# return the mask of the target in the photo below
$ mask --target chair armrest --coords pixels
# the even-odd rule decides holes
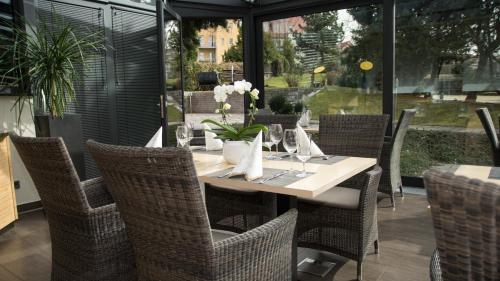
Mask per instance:
[[[86,195],[88,203],[91,208],[96,208],[110,204],[115,203],[112,197],[106,188],[104,181],[101,177],[96,178],[81,182],[82,187]]]
[[[231,237],[215,243],[215,252],[217,260],[217,280],[243,280],[247,277],[253,280],[288,280],[291,278],[292,246],[293,237],[296,225],[297,215],[297,210],[293,209],[279,217],[261,226],[239,235]]]

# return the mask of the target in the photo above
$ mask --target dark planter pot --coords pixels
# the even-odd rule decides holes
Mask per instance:
[[[85,174],[84,149],[80,115],[76,114],[65,114],[63,118],[57,118],[55,119],[46,114],[42,114],[38,115],[35,115],[36,131],[37,137],[62,137],[64,141],[79,177],[83,180],[86,179]]]

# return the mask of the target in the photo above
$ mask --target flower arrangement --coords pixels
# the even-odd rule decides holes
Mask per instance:
[[[207,130],[216,134],[218,139],[234,141],[251,141],[261,130],[267,132],[267,127],[261,124],[253,124],[255,117],[258,111],[257,105],[257,101],[259,98],[259,90],[255,88],[252,90],[252,84],[244,80],[240,81],[236,81],[233,85],[219,85],[214,88],[214,100],[218,103],[218,107],[215,111],[215,113],[221,114],[222,119],[222,123],[211,119],[206,119],[201,122],[204,123],[211,123],[219,128],[216,130]],[[229,124],[227,120],[231,106],[227,101],[228,97],[233,94],[248,95],[250,102],[248,112],[248,124],[239,128]]]

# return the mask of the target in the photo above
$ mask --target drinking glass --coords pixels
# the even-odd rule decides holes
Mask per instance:
[[[307,133],[307,138],[302,140],[298,139],[297,140],[297,150],[296,157],[301,161],[303,165],[303,169],[301,173],[297,174],[296,176],[301,178],[306,177],[309,175],[306,171],[305,164],[311,157],[311,135]]]
[[[268,131],[264,133],[264,139],[263,146],[264,146],[269,149],[269,154],[266,158],[266,159],[271,160],[275,159],[273,155],[271,154],[272,150],[273,143],[271,139],[270,130],[268,130]]]
[[[176,135],[178,143],[180,147],[184,147],[189,143],[190,139],[190,134],[193,134],[189,131],[191,131],[189,127],[185,125],[180,125],[182,126],[178,126],[176,130]]]
[[[284,132],[283,143],[284,149],[288,152],[291,162],[293,159],[294,154],[297,149],[297,131],[294,129],[286,129]],[[289,169],[293,171],[293,168]]]
[[[278,144],[282,141],[283,137],[283,129],[281,125],[282,124],[271,124],[269,128],[271,140],[276,147],[276,152],[275,159],[281,159],[279,156],[278,148]]]
[[[293,155],[297,149],[297,140],[296,142],[297,133],[295,129],[287,129],[284,131],[283,144],[286,151],[287,151],[291,158],[293,157]]]

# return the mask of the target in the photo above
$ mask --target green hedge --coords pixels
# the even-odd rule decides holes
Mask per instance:
[[[491,150],[489,142],[485,134],[456,132],[451,131],[423,130],[410,129],[406,136],[401,155],[401,174],[404,176],[415,176],[420,177],[424,171],[434,166],[449,164],[463,164],[493,166],[491,154]],[[320,136],[314,133],[313,140],[318,141]]]
[[[447,131],[421,130],[412,129],[408,131],[402,150],[401,161],[401,174],[407,176],[421,176],[423,172],[433,166],[447,164],[459,164],[482,165],[492,166],[491,150],[489,142],[485,134]]]

